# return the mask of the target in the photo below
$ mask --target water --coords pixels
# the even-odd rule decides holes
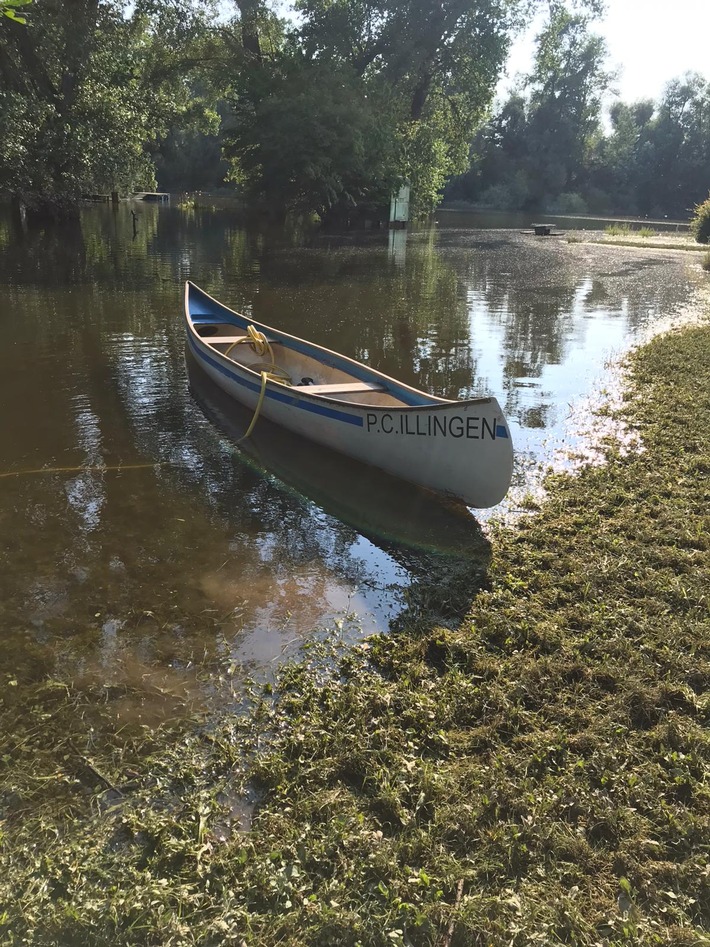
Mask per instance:
[[[280,433],[261,420],[251,442],[235,446],[251,417],[229,403],[185,358],[182,316],[183,281],[188,278],[234,308],[363,361],[410,384],[452,399],[494,393],[505,407],[517,452],[514,498],[530,489],[558,446],[574,438],[569,413],[597,384],[607,361],[660,319],[688,309],[696,287],[688,253],[651,253],[526,237],[517,230],[473,229],[461,215],[440,215],[436,225],[406,233],[327,234],[245,227],[233,213],[140,205],[135,236],[129,206],[88,208],[72,227],[26,230],[0,211],[0,277],[4,298],[0,360],[0,532],[2,536],[0,615],[7,675],[49,674],[124,687],[127,707],[139,714],[201,698],[214,671],[265,674],[318,630],[339,621],[352,637],[383,629],[406,606],[404,590],[429,574],[433,560],[470,561],[483,571],[491,552],[478,516],[456,506],[430,503],[420,491]]]

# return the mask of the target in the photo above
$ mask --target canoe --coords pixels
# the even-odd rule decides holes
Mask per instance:
[[[185,288],[185,316],[188,347],[203,370],[228,394],[254,412],[248,435],[260,415],[300,436],[381,469],[394,476],[460,500],[472,507],[485,508],[499,503],[506,495],[512,477],[513,451],[509,427],[495,397],[451,401],[415,389],[344,355],[255,321],[228,308],[188,281]]]

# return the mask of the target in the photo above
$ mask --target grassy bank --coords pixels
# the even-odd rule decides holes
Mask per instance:
[[[620,227],[615,228],[607,228],[604,232],[594,231],[587,231],[578,233],[570,232],[567,237],[567,242],[627,247],[633,247],[641,249],[676,250],[688,252],[707,253],[707,247],[696,242],[689,233],[655,232],[648,228],[642,228],[637,230]]]
[[[644,450],[625,457],[611,444],[607,466],[556,479],[540,514],[497,536],[486,589],[474,597],[465,577],[449,585],[446,599],[450,615],[467,609],[466,621],[447,627],[423,612],[419,622],[343,655],[336,678],[317,672],[318,655],[285,673],[277,702],[255,693],[249,712],[209,727],[111,730],[110,700],[51,681],[28,663],[26,678],[3,689],[0,750],[3,766],[0,942],[27,944],[439,945],[710,944],[710,620],[709,615],[710,331],[706,326],[667,335],[634,356],[624,418],[642,435]],[[257,807],[240,818],[240,804],[253,798]]]

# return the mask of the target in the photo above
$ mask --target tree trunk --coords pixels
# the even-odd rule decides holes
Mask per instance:
[[[259,0],[236,0],[241,16],[242,44],[247,59],[260,65],[262,60],[258,28]]]

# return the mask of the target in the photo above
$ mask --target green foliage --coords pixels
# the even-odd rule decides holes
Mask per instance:
[[[193,120],[201,113],[186,80],[185,60],[196,54],[202,20],[186,0],[178,4],[139,3],[129,16],[122,2],[70,6],[51,0],[34,3],[31,28],[10,21],[3,31],[3,54],[0,69],[4,82],[0,98],[0,138],[2,150],[0,187],[20,195],[29,203],[68,204],[87,192],[122,191],[155,186],[151,147],[178,119]]]
[[[400,124],[397,137],[402,145],[398,163],[405,177],[411,182],[413,195],[411,211],[414,216],[427,214],[438,204],[447,178],[465,168],[468,151],[468,138],[465,129],[451,124],[445,103],[439,101],[437,109],[433,98],[427,121]]]
[[[298,55],[282,57],[277,69],[253,69],[244,76],[242,85],[232,103],[234,119],[231,130],[225,132],[225,154],[232,162],[231,174],[252,200],[268,204],[273,211],[284,213],[289,210],[314,211],[325,217],[335,206],[353,208],[365,200],[386,202],[397,180],[392,171],[396,143],[388,116],[388,101],[378,96],[363,97],[357,78],[349,68],[330,62],[308,63]]]
[[[549,23],[539,36],[534,72],[527,78],[531,89],[528,110],[528,145],[527,168],[530,179],[534,186],[531,197],[540,204],[551,198],[558,200],[563,193],[575,192],[584,156],[593,136],[598,130],[601,111],[601,98],[609,83],[609,74],[604,68],[606,48],[602,38],[589,32],[587,18],[571,15],[561,8],[552,12]]]
[[[572,192],[563,192],[550,204],[548,204],[548,211],[552,213],[570,215],[583,215],[587,213],[589,209],[587,203],[580,194]]]
[[[601,96],[609,82],[603,41],[591,32],[584,11],[599,12],[598,0],[578,0],[571,13],[555,2],[538,40],[537,58],[524,95],[516,92],[481,129],[513,34],[532,17],[541,0],[293,0],[297,16],[281,20],[260,0],[237,0],[238,17],[216,29],[210,0],[110,0],[88,3],[66,0],[0,0],[0,187],[30,201],[73,202],[83,193],[154,187],[156,167],[168,187],[214,188],[227,170],[246,195],[282,213],[292,208],[327,216],[387,205],[390,190],[405,178],[412,186],[412,212],[427,214],[439,200],[448,179],[466,171],[473,139],[474,166],[448,188],[448,195],[503,208],[555,209],[566,213],[596,212],[680,215],[705,192],[710,152],[710,84],[692,74],[670,83],[659,103],[616,104],[611,110],[612,132],[604,136],[599,121]],[[23,11],[32,10],[30,27],[23,27]],[[224,143],[229,169],[217,152]]]
[[[697,242],[704,244],[710,242],[710,194],[707,199],[695,207],[694,213],[694,217],[691,223],[691,233]]]
[[[24,16],[17,13],[17,8],[26,6],[30,4],[33,0],[0,0],[0,17],[5,17],[21,24],[25,24],[26,20]]]
[[[548,209],[561,213],[585,213],[588,205],[581,191],[584,162],[600,129],[601,98],[608,85],[609,75],[604,66],[606,51],[603,39],[589,32],[588,18],[570,13],[556,5],[539,37],[534,72],[526,78],[529,91],[525,97],[515,92],[473,142],[473,151],[481,158],[468,183],[470,191],[488,205],[499,196],[505,200],[505,209],[529,208]],[[457,189],[456,183],[449,191],[453,196]]]
[[[236,178],[274,205],[311,207],[322,214],[366,202],[388,202],[390,189],[404,178],[411,182],[414,212],[427,212],[436,204],[447,176],[465,169],[470,138],[492,96],[508,44],[514,6],[489,0],[464,5],[457,0],[395,0],[365,3],[360,0],[302,0],[297,5],[301,20],[282,54],[264,58],[256,70],[241,74],[236,83],[235,122],[227,143]],[[323,134],[321,149],[312,136]],[[348,128],[347,113],[352,113],[352,128]]]

